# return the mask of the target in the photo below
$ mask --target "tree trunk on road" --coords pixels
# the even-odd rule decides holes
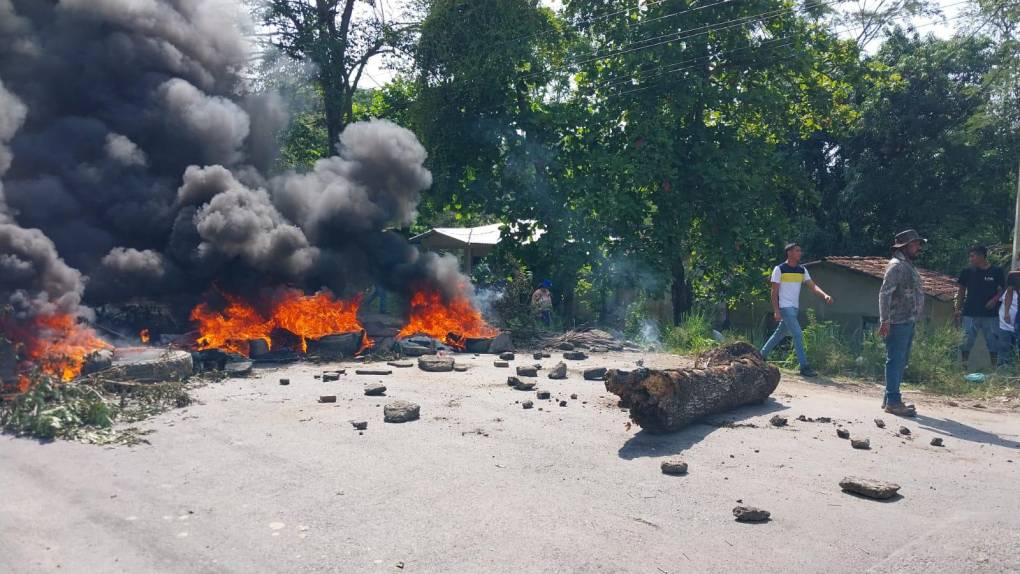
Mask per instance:
[[[624,404],[629,407],[632,420],[646,431],[657,433],[676,431],[709,415],[722,413],[742,406],[764,402],[778,386],[780,375],[778,369],[764,361],[756,349],[747,343],[736,343],[713,350],[706,357],[706,368],[667,370],[640,369],[628,372],[613,369],[607,373],[605,385],[607,390],[619,396]]]

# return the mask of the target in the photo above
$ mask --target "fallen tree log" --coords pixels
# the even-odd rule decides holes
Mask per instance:
[[[763,360],[757,349],[746,343],[736,343],[713,350],[703,357],[705,368],[656,370],[644,368],[628,372],[613,369],[606,374],[605,388],[620,397],[623,405],[629,407],[632,420],[644,429],[653,433],[671,432],[696,422],[706,416],[725,412],[741,406],[764,402],[778,386],[780,375],[778,369]]]

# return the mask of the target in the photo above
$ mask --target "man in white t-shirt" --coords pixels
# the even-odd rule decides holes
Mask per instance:
[[[1006,281],[1006,289],[1002,295],[1002,304],[999,308],[999,345],[998,364],[1004,366],[1010,364],[1016,351],[1016,347],[1018,342],[1016,325],[1017,321],[1018,306],[1020,306],[1020,295],[1018,291],[1020,287],[1020,271],[1011,271],[1008,275]]]
[[[802,331],[798,317],[801,286],[805,284],[818,296],[829,304],[833,302],[832,298],[813,282],[807,269],[800,265],[802,250],[798,243],[791,243],[785,246],[787,260],[774,268],[771,277],[771,300],[774,318],[778,323],[777,328],[761,350],[761,355],[767,359],[769,354],[789,333],[792,337],[795,351],[800,367],[801,376],[812,377],[818,375],[808,363],[804,348]]]

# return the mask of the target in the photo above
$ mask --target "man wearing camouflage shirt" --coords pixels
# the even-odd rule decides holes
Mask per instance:
[[[886,268],[883,283],[879,291],[880,336],[885,339],[887,358],[885,370],[886,390],[883,405],[885,412],[899,416],[916,416],[915,406],[903,404],[900,392],[900,385],[909,357],[916,324],[923,310],[924,295],[920,276],[913,263],[927,241],[912,229],[896,234],[893,246],[893,256]]]

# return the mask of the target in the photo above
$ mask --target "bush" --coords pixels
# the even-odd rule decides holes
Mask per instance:
[[[915,333],[910,359],[904,375],[904,382],[931,388],[954,386],[961,380],[964,374],[959,360],[959,350],[963,335],[958,329],[948,325],[934,329],[926,329],[920,326]]]
[[[843,336],[841,327],[838,323],[825,321],[818,321],[814,310],[807,310],[807,324],[803,331],[805,351],[810,365],[821,373],[830,374],[839,374],[848,371],[853,364],[854,354]],[[795,355],[791,355],[792,359],[796,360]]]
[[[716,346],[717,342],[713,336],[713,331],[709,314],[702,309],[694,309],[686,315],[680,325],[674,326],[667,326],[662,329],[663,345],[666,350],[676,353],[697,354],[708,350]]]

